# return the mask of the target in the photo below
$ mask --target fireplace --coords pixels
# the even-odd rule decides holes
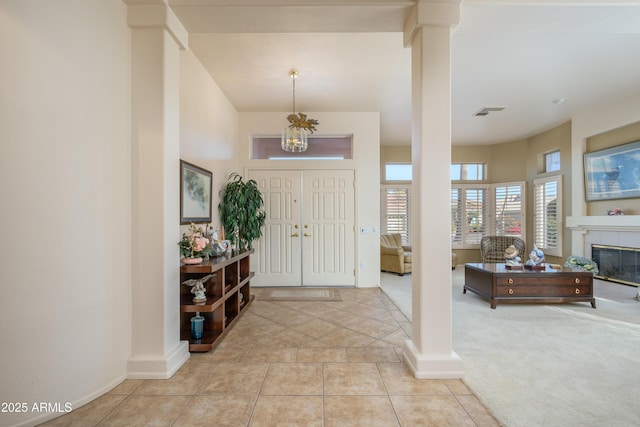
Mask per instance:
[[[595,244],[591,244],[592,259],[597,263],[599,270],[599,274],[594,277],[604,280],[620,283],[625,285],[640,286],[640,248],[614,246]]]

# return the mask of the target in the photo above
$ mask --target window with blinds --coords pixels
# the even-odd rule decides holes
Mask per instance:
[[[526,209],[524,194],[525,182],[515,182],[513,183],[502,183],[491,185],[465,184],[452,184],[451,193],[451,236],[452,248],[463,249],[477,248],[482,238],[488,235],[509,235],[524,238],[525,213]]]
[[[493,228],[492,235],[498,235],[515,236],[524,239],[525,216],[524,203],[524,191],[525,187],[524,182],[500,184],[494,185],[493,210]]]
[[[390,234],[401,234],[403,245],[410,245],[410,186],[382,186],[381,203],[381,233]]]
[[[465,248],[479,244],[481,239],[488,231],[488,222],[489,206],[488,202],[489,186],[481,187],[466,185],[452,186],[451,193],[451,229],[452,247],[461,248]]]
[[[547,254],[558,256],[562,256],[562,175],[552,177],[544,178],[534,180],[534,242],[537,247]]]

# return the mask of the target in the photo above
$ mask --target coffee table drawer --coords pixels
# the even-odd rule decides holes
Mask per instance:
[[[544,279],[540,276],[525,275],[521,276],[515,275],[500,275],[495,278],[496,282],[496,285],[514,286],[525,285],[534,286],[539,285],[543,279],[546,285],[591,285],[593,277],[584,275],[567,276],[560,275],[552,276],[550,275],[544,276]]]
[[[499,297],[582,297],[591,295],[592,291],[590,284],[568,285],[543,285],[538,284],[534,285],[516,285],[496,286],[496,296]]]

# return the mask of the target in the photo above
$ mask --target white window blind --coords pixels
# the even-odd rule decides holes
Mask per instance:
[[[464,232],[463,227],[464,209],[463,210],[462,188],[451,188],[451,238],[452,246],[461,246],[463,242],[463,236]]]
[[[534,180],[534,242],[537,247],[549,255],[562,256],[562,179],[562,175],[552,177],[539,179]]]
[[[524,239],[525,215],[524,193],[525,185],[523,181],[517,183],[497,184],[494,186],[493,209],[493,216],[494,220],[492,234],[497,235],[515,236]]]
[[[480,187],[465,185],[452,186],[451,191],[451,236],[452,246],[458,248],[464,248],[471,247],[479,244],[481,239],[488,232],[488,215],[489,211],[488,196],[488,187]]]
[[[382,186],[381,203],[381,232],[387,234],[401,234],[403,245],[410,245],[410,186]]]

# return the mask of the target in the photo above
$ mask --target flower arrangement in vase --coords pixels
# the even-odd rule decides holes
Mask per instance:
[[[204,259],[209,257],[212,253],[212,249],[211,240],[208,238],[209,234],[209,226],[207,225],[199,227],[192,223],[191,223],[187,232],[182,234],[182,238],[178,243],[183,264],[196,264],[201,263]]]
[[[584,257],[572,255],[568,257],[568,258],[564,265],[568,267],[576,268],[585,271],[591,271],[595,275],[599,274],[599,270],[597,264],[592,260]]]

